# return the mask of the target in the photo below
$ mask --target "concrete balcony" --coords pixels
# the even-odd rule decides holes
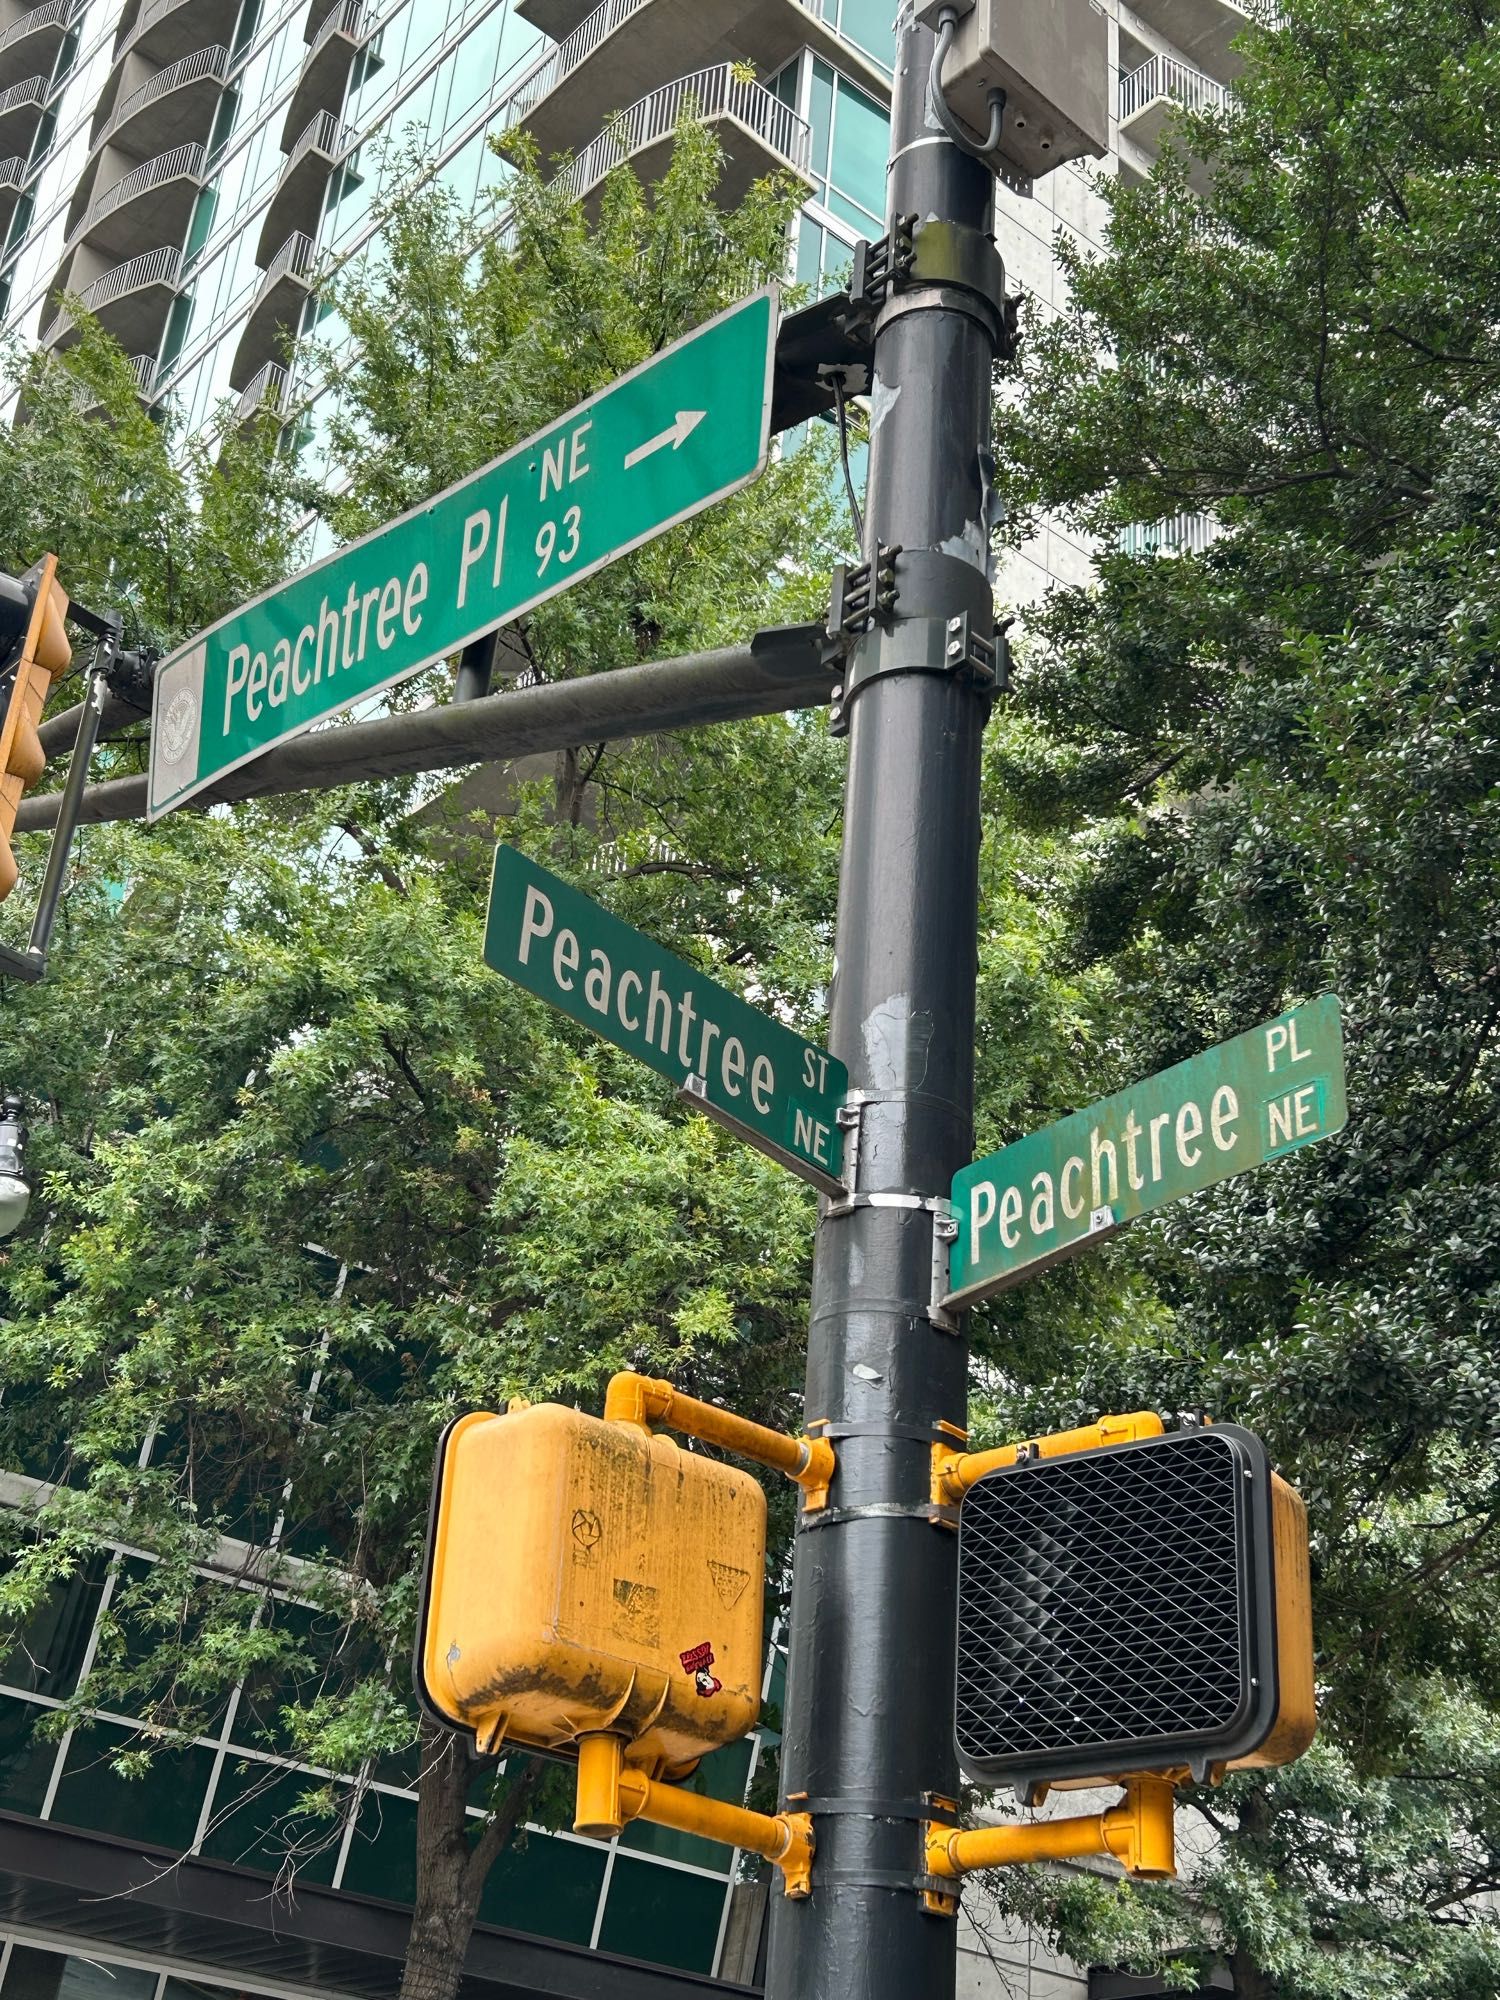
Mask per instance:
[[[7,229],[21,189],[25,185],[28,173],[28,163],[25,157],[20,155],[12,155],[0,161],[0,236]]]
[[[115,262],[135,256],[163,237],[183,238],[202,182],[205,148],[199,143],[177,147],[131,170],[105,189],[92,203],[65,242],[65,255],[86,241],[91,249]]]
[[[314,41],[327,18],[340,5],[340,0],[310,0],[304,25],[303,38],[305,43],[310,44]]]
[[[0,156],[15,155],[29,156],[48,91],[48,77],[34,75],[0,92]]]
[[[281,147],[288,152],[319,111],[336,116],[342,109],[346,85],[354,56],[371,34],[373,22],[360,0],[340,0],[326,15],[311,42],[288,109],[282,132]]]
[[[32,8],[9,26],[0,37],[0,87],[6,87],[31,75],[42,74],[50,77],[60,45],[79,6],[79,0],[44,0],[44,4]]]
[[[125,96],[95,131],[90,154],[98,155],[107,144],[138,158],[191,142],[207,142],[229,64],[228,52],[222,44],[200,49],[154,73]]]
[[[81,303],[127,351],[157,353],[170,304],[176,292],[181,253],[176,247],[161,246],[132,259],[95,279],[81,294]],[[42,334],[42,345],[61,350],[77,339],[77,329],[67,314],[60,310]]]
[[[308,234],[297,232],[288,238],[273,257],[257,287],[230,373],[229,387],[237,392],[245,390],[268,362],[283,362],[299,324],[302,308],[312,289],[317,257],[316,244]]]
[[[156,357],[154,353],[134,355],[127,364],[135,381],[137,398],[149,407],[152,386],[156,371]],[[86,384],[79,382],[74,393],[75,404],[85,414],[91,414],[104,408],[101,400]]]
[[[745,63],[760,71],[772,71],[803,46],[833,59],[884,105],[890,102],[890,79],[834,33],[808,0],[652,0],[605,0],[556,48],[502,84],[500,123],[525,128],[535,139],[544,160],[587,143],[618,107],[650,92],[664,74],[681,73],[684,63],[707,67],[726,62]]]
[[[738,205],[754,181],[780,169],[811,183],[808,171],[812,138],[811,127],[763,86],[736,75],[733,65],[723,64],[674,81],[649,94],[612,121],[551,184],[593,214],[603,182],[613,169],[628,161],[643,182],[659,177],[666,170],[676,129],[689,108],[716,133],[724,149],[724,169],[717,196],[727,206]],[[513,225],[507,220],[501,230],[501,241],[513,241]]]
[[[273,416],[279,421],[284,411],[289,375],[288,369],[279,362],[267,362],[255,375],[240,395],[235,412],[235,423],[242,424],[259,415]]]
[[[332,112],[317,112],[290,151],[265,216],[255,258],[263,267],[276,246],[294,233],[316,234],[331,169],[354,144],[355,134],[341,126]]]
[[[130,53],[164,67],[221,37],[227,43],[233,32],[237,10],[234,0],[144,0],[127,28],[123,22],[115,44],[115,62],[120,62]]]
[[[1231,47],[1234,39],[1257,19],[1273,19],[1269,9],[1255,9],[1252,4],[1239,5],[1237,0],[1131,0],[1130,6],[1121,8],[1121,28],[1129,34],[1131,12],[1171,43],[1200,70],[1223,83],[1233,81],[1243,68],[1243,60]]]
[[[1172,59],[1156,56],[1121,78],[1119,90],[1119,128],[1122,172],[1127,179],[1140,176],[1157,157],[1163,137],[1182,112],[1209,112],[1219,110],[1229,101],[1229,91],[1217,80]],[[1188,180],[1200,193],[1208,191],[1208,170],[1202,164],[1190,162]],[[1126,149],[1134,148],[1134,160]]]
[[[554,41],[561,42],[579,26],[592,10],[596,0],[516,0],[515,13]]]

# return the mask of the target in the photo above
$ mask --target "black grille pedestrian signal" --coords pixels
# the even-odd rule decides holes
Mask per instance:
[[[1046,1783],[1185,1769],[1201,1779],[1214,1766],[1290,1762],[1312,1739],[1314,1716],[1305,1512],[1295,1492],[1271,1471],[1259,1440],[1236,1426],[1215,1426],[1052,1458],[1033,1458],[983,1476],[968,1491],[961,1513],[956,1735],[961,1764],[976,1781],[1014,1783],[1024,1797]]]

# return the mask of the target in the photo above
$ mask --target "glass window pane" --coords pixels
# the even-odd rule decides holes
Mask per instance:
[[[342,1888],[407,1904],[414,1901],[416,1813],[415,1802],[372,1791],[363,1804],[345,1866]]]
[[[0,1697],[0,1808],[36,1816],[41,1810],[57,1753],[57,1742],[43,1739],[34,1734],[35,1725],[48,1712],[38,1706]]]
[[[890,68],[893,62],[895,40],[891,0],[842,0],[839,27],[844,36],[875,57],[882,66]]]
[[[829,160],[829,139],[831,124],[834,80],[831,68],[819,61],[814,61],[810,95],[809,117],[812,129],[810,171],[826,180]]]
[[[107,1569],[107,1558],[100,1552],[70,1580],[55,1585],[39,1611],[20,1630],[0,1636],[0,1683],[57,1698],[66,1697],[77,1684]]]
[[[106,1964],[69,1955],[17,1946],[12,1953],[4,1984],[4,2000],[151,2000],[157,1975],[143,1968]]]
[[[341,1819],[311,1816],[298,1810],[298,1800],[321,1782],[311,1774],[248,1760],[226,1758],[216,1787],[209,1822],[200,1851],[204,1856],[273,1875],[293,1858],[299,1881],[329,1886],[332,1882],[343,1828]]]
[[[480,1918],[485,1922],[586,1946],[591,1939],[608,1852],[604,1844],[582,1843],[531,1833],[523,1846],[513,1846],[502,1854],[491,1871],[481,1903]],[[661,1958],[659,1950],[642,1955]]]
[[[286,1662],[279,1670],[265,1671],[252,1678],[245,1687],[231,1732],[235,1741],[249,1747],[291,1754],[292,1742],[283,1711],[306,1706],[317,1698],[380,1676],[382,1665],[378,1649],[367,1631],[333,1615],[273,1599],[266,1604],[260,1625],[279,1639]]]
[[[711,1968],[727,1891],[726,1884],[621,1855],[615,1860],[599,1941],[601,1950],[708,1974]]]
[[[154,1751],[149,1771],[139,1779],[124,1779],[111,1768],[110,1759],[128,1748],[142,1747],[135,1733],[113,1726],[95,1725],[73,1737],[51,1816],[61,1822],[180,1851],[190,1847],[196,1835],[199,1816],[213,1768],[213,1753],[197,1746]]]
[[[874,217],[882,212],[886,165],[889,148],[889,122],[882,108],[853,88],[840,81],[830,177],[831,184]]]
[[[827,199],[827,205],[833,214],[863,235],[872,235],[878,224],[872,213],[861,208],[834,189],[830,189]]]

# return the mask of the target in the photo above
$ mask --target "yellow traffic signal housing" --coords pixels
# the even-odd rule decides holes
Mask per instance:
[[[37,730],[53,684],[71,663],[71,645],[64,626],[70,600],[56,580],[56,558],[49,554],[20,580],[20,590],[30,598],[24,631],[14,643],[0,675],[0,700],[4,700],[4,716],[0,728],[0,901],[15,888],[19,870],[10,844],[22,795],[42,777],[46,760]]]
[[[1299,1495],[1271,1469],[1259,1440],[1235,1425],[1216,1425],[1049,1455],[1044,1451],[982,1473],[967,1488],[961,1510],[956,1736],[961,1765],[981,1783],[1010,1782],[1027,1799],[1044,1790],[1147,1775],[1215,1777],[1227,1769],[1285,1764],[1305,1751],[1316,1730],[1307,1520]]]
[[[763,1491],[748,1473],[695,1453],[634,1423],[605,1421],[561,1406],[542,1404],[498,1416],[478,1412],[455,1421],[440,1441],[416,1656],[416,1682],[428,1711],[448,1726],[470,1731],[484,1753],[508,1743],[573,1753],[580,1737],[604,1731],[625,1740],[631,1763],[667,1776],[683,1775],[708,1751],[744,1736],[758,1720],[761,1676],[766,1509]]]

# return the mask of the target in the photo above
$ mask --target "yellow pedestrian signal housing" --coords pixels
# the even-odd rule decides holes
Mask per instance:
[[[4,706],[0,727],[0,902],[7,898],[17,883],[19,869],[10,844],[22,795],[42,777],[46,761],[38,732],[45,704],[55,681],[66,671],[72,656],[65,625],[70,600],[55,579],[56,558],[48,554],[19,580],[0,577],[0,702]]]
[[[1026,1456],[972,1480],[961,1509],[956,1735],[961,1765],[979,1783],[1011,1782],[1025,1800],[1047,1789],[1150,1774],[1215,1777],[1225,1769],[1290,1763],[1312,1742],[1315,1718],[1307,1526],[1302,1500],[1270,1467],[1260,1441],[1235,1425],[1216,1425],[1057,1455]]]
[[[746,1472],[690,1451],[636,1423],[605,1421],[559,1405],[541,1404],[498,1416],[480,1412],[457,1419],[439,1446],[416,1655],[417,1689],[434,1719],[471,1733],[483,1753],[507,1743],[574,1754],[580,1738],[604,1731],[624,1741],[631,1764],[667,1777],[685,1775],[706,1752],[746,1735],[758,1720],[761,1677],[766,1507],[760,1485]]]

